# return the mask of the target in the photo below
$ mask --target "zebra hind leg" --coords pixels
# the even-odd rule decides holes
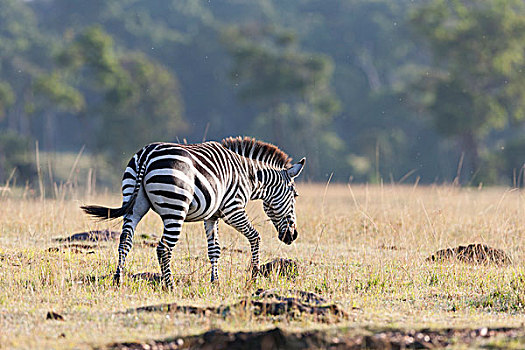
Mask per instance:
[[[119,247],[118,249],[119,255],[117,268],[113,280],[114,284],[118,286],[122,280],[123,271],[125,266],[126,258],[133,245],[133,239],[135,228],[138,223],[148,211],[150,207],[149,203],[145,196],[143,189],[141,189],[138,194],[131,213],[124,216],[122,231],[120,238]]]
[[[218,227],[219,219],[211,219],[204,221],[204,224],[207,238],[208,248],[208,255],[211,265],[211,283],[218,283],[218,260],[221,252],[219,243],[218,234]]]
[[[178,242],[181,230],[184,220],[182,219],[174,220],[170,218],[170,215],[163,216],[164,224],[164,233],[157,247],[157,255],[161,271],[162,279],[167,290],[173,290],[173,279],[170,265],[171,263],[172,252],[173,248]]]
[[[157,247],[157,255],[161,269],[161,274],[164,285],[167,290],[173,290],[173,279],[170,266],[173,246],[169,246],[161,241]]]

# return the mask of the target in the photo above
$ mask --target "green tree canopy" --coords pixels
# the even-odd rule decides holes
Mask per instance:
[[[69,69],[72,80],[77,81],[77,88],[82,91],[87,101],[87,109],[83,112],[84,118],[93,119],[89,122],[93,127],[92,145],[98,150],[114,160],[123,160],[122,154],[131,154],[139,145],[160,140],[174,140],[177,134],[185,129],[186,125],[182,118],[182,102],[180,96],[178,83],[174,75],[163,66],[140,53],[124,52],[120,54],[115,51],[112,38],[99,27],[90,27],[80,34],[58,58],[58,62]]]
[[[257,135],[268,138],[296,154],[309,154],[309,172],[317,172],[321,165],[321,155],[315,152],[321,149],[328,153],[340,147],[340,140],[330,129],[332,118],[339,109],[339,102],[330,89],[329,83],[333,70],[333,64],[329,57],[321,54],[301,51],[296,41],[293,32],[275,27],[255,24],[241,27],[231,27],[225,30],[223,39],[233,59],[232,78],[239,86],[239,95],[243,100],[257,104],[261,111],[255,121],[254,129]]]
[[[525,82],[523,69],[525,68],[525,3],[520,0],[448,1],[436,0],[420,8],[412,14],[411,21],[416,31],[430,47],[433,54],[435,66],[427,70],[415,88],[416,93],[422,92],[427,95],[418,99],[425,102],[424,106],[433,118],[437,130],[444,135],[459,138],[462,151],[469,157],[471,171],[478,170],[479,143],[491,130],[504,128],[510,122],[521,120],[525,117]]]

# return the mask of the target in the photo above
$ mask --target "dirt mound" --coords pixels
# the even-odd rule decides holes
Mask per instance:
[[[322,305],[309,305],[293,297],[289,297],[281,300],[243,300],[238,305],[242,307],[248,307],[252,306],[252,311],[255,316],[279,316],[283,315],[287,317],[298,318],[304,314],[309,314],[315,316],[318,321],[325,322],[331,322],[330,316],[334,316],[337,318],[347,318],[348,314],[337,305],[333,303]]]
[[[247,250],[239,248],[225,247],[221,247],[221,251],[224,252],[229,252],[243,254],[247,254],[250,252]]]
[[[159,273],[147,272],[143,272],[141,273],[137,273],[130,276],[134,280],[143,280],[149,282],[153,284],[160,284],[161,280],[161,274]]]
[[[95,244],[89,244],[75,243],[71,243],[69,244],[65,244],[60,247],[67,248],[69,248],[74,249],[72,248],[89,250],[94,249],[99,247]]]
[[[68,237],[62,238],[56,238],[55,241],[60,242],[85,241],[95,242],[104,241],[117,240],[120,236],[120,232],[113,231],[107,230],[95,230],[86,232],[76,233]]]
[[[502,266],[511,264],[511,259],[503,250],[491,247],[481,244],[470,244],[467,246],[461,246],[439,250],[425,260],[430,261],[459,261],[467,263],[490,264],[494,264]]]
[[[384,331],[366,335],[352,335],[344,334],[345,330],[309,331],[297,333],[287,333],[278,328],[269,330],[257,332],[225,332],[221,330],[212,330],[200,335],[184,337],[170,338],[163,340],[144,343],[120,343],[110,344],[105,348],[116,349],[149,349],[153,350],[168,349],[301,349],[316,349],[320,348],[341,349],[426,349],[447,347],[452,344],[470,344],[480,340],[498,336],[504,336],[508,338],[515,338],[523,335],[523,329],[509,328],[489,328],[456,330],[452,329],[444,330],[431,330],[425,329],[417,331],[413,330],[409,331],[394,330]]]
[[[65,246],[73,249],[73,247],[82,248],[87,245],[83,245],[76,243],[70,243],[72,242],[92,242],[94,243],[110,241],[116,241],[120,239],[120,232],[107,230],[95,230],[86,232],[76,233],[68,237],[62,237],[54,239],[55,242],[59,242],[63,244],[69,243],[71,244]],[[158,245],[158,241],[155,235],[149,234],[142,234],[136,237],[140,239],[135,240],[134,245],[141,247],[155,247]],[[98,246],[94,245],[90,248],[98,248]],[[54,248],[50,248],[50,251],[55,249]]]
[[[244,332],[230,333],[219,330],[212,330],[198,336],[188,337],[182,337],[149,343],[121,343],[111,344],[104,348],[115,349],[153,349],[157,350],[166,349],[229,349],[235,350],[238,349],[284,349],[288,344],[285,334],[278,328],[267,331],[257,332]]]
[[[285,277],[290,279],[294,279],[298,274],[298,266],[296,262],[290,259],[278,258],[260,266],[259,271],[260,274],[265,277],[269,277],[273,274],[281,277]]]
[[[72,244],[66,244],[59,246],[55,247],[51,247],[46,250],[49,252],[64,252],[67,250],[69,250],[74,253],[83,254],[94,254],[95,252],[93,249],[99,248],[96,245],[86,244],[70,243]]]
[[[290,290],[286,292],[287,297],[283,297],[281,293],[278,289],[273,289],[267,290],[259,289],[253,294],[255,297],[269,299],[285,300],[291,297],[299,300],[304,303],[319,305],[328,304],[329,301],[315,293],[299,290]]]
[[[143,312],[169,312],[171,313],[178,312],[190,314],[205,315],[216,314],[225,317],[231,313],[231,307],[230,305],[215,307],[204,307],[185,305],[179,305],[175,303],[166,303],[164,304],[160,304],[141,307],[127,310],[126,313]]]
[[[524,330],[513,328],[496,328],[492,329],[484,328],[478,329],[457,329],[437,330],[423,329],[418,331],[414,330],[404,331],[395,330],[382,332],[356,339],[355,346],[348,348],[353,348],[358,349],[362,348],[373,349],[403,349],[407,348],[424,349],[440,348],[450,346],[453,342],[456,343],[470,344],[479,339],[494,337],[500,335],[507,337],[516,337]]]
[[[259,290],[250,297],[242,298],[239,302],[227,305],[223,305],[216,307],[204,307],[181,305],[175,303],[161,304],[141,307],[129,310],[126,312],[181,312],[185,313],[206,315],[211,314],[216,314],[224,317],[240,309],[250,312],[257,316],[285,316],[294,318],[306,314],[312,315],[320,321],[325,322],[337,321],[339,319],[348,317],[347,313],[334,303],[332,303],[314,293],[293,290],[282,292],[275,290],[263,291],[265,290]]]

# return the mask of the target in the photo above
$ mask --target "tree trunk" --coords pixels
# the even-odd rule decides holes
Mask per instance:
[[[475,136],[471,131],[467,131],[461,135],[461,144],[462,152],[464,152],[466,159],[466,166],[463,173],[467,174],[467,181],[471,181],[473,177],[479,169],[479,163],[478,142]]]
[[[274,100],[273,102],[273,106],[271,107],[270,112],[272,123],[273,142],[277,145],[283,145],[283,122],[282,120],[283,116],[279,113],[278,112],[279,101],[278,100]]]
[[[55,151],[56,140],[56,117],[54,113],[50,112],[46,112],[44,116],[44,136],[43,134],[44,142],[44,150],[51,152]]]
[[[357,64],[365,74],[367,78],[371,91],[375,92],[379,90],[382,86],[382,85],[378,71],[373,63],[372,57],[368,49],[364,48],[366,49],[362,49],[361,54],[357,56],[357,61],[356,59]]]

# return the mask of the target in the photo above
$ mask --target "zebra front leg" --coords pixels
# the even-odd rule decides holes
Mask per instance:
[[[224,219],[226,223],[244,235],[249,241],[251,249],[251,269],[252,277],[254,280],[257,276],[259,271],[259,253],[260,235],[254,228],[248,218],[244,209],[241,209],[231,213],[226,217]]]
[[[205,220],[204,223],[207,238],[208,248],[208,255],[211,265],[211,283],[218,282],[218,260],[220,256],[221,249],[220,248],[218,236],[218,227],[219,219],[211,219],[209,220]]]
[[[252,275],[252,279],[256,279],[257,276],[259,272],[259,266],[260,262],[259,259],[259,254],[260,236],[258,232],[254,229],[253,230],[249,235],[246,235],[250,243],[251,248],[252,260],[251,258]]]

